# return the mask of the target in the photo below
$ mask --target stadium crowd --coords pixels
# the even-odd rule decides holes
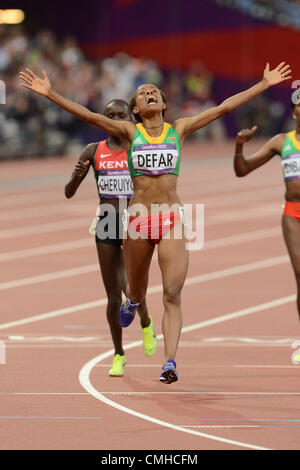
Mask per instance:
[[[214,0],[217,4],[224,6],[224,5],[241,11],[255,18],[276,23],[282,26],[289,26],[300,30],[300,0]]]
[[[53,31],[41,30],[34,36],[29,36],[21,26],[10,26],[0,25],[0,77],[6,88],[6,104],[0,106],[0,158],[23,156],[66,154],[77,151],[89,142],[100,140],[99,130],[76,119],[47,100],[31,93],[21,87],[18,77],[19,70],[27,66],[38,74],[45,69],[57,91],[97,112],[102,112],[105,104],[113,98],[129,99],[137,87],[143,83],[153,83],[163,90],[168,98],[168,109],[166,118],[171,122],[181,116],[193,115],[208,107],[215,105],[214,87],[215,77],[200,61],[193,62],[185,72],[180,71],[165,73],[153,60],[133,58],[122,52],[112,57],[92,61],[87,58],[73,37],[68,37],[59,43]],[[261,97],[238,113],[239,126],[252,125],[253,112],[260,128],[261,135],[268,135],[275,131],[269,128],[270,112],[281,113],[280,105],[274,106],[265,95]],[[219,120],[198,132],[194,138],[212,138],[220,140],[226,136],[226,129],[223,121]]]

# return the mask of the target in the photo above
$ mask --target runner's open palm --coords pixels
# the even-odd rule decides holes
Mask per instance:
[[[31,90],[46,97],[51,87],[51,84],[49,79],[45,71],[44,70],[42,71],[43,77],[44,78],[40,78],[31,71],[30,69],[26,68],[26,72],[20,72],[20,78],[25,82],[22,86]]]
[[[289,65],[285,65],[285,62],[282,62],[274,69],[270,71],[270,68],[269,63],[267,63],[264,72],[264,78],[267,82],[269,86],[272,86],[282,82],[291,78],[292,78],[291,74],[291,70]]]

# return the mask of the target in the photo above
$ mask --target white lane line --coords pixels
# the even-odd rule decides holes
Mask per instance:
[[[275,257],[259,261],[221,270],[188,278],[186,280],[185,285],[191,285],[212,280],[220,279],[226,277],[249,272],[266,268],[277,266],[288,262],[289,260],[288,254],[283,256]],[[150,287],[147,292],[153,288]]]
[[[77,395],[81,396],[80,395],[86,396],[90,394],[86,392],[0,392],[0,395]]]
[[[202,392],[194,391],[178,391],[174,392],[168,391],[145,391],[137,392],[127,391],[129,392],[123,391],[107,391],[105,392],[100,392],[104,395],[129,396],[133,396],[156,395],[202,395],[200,396],[212,395],[227,396],[225,395],[234,396],[246,396],[250,395],[259,396],[296,396],[300,395],[300,392],[245,392],[211,391],[200,391]]]
[[[219,210],[220,208],[229,206],[233,207],[237,205],[241,205],[241,203],[254,205],[252,204],[255,203],[259,206],[262,202],[270,202],[274,203],[274,195],[278,187],[272,187],[264,188],[260,187],[251,192],[247,191],[240,192],[239,190],[235,193],[223,195],[222,192],[218,195],[212,195],[203,197],[203,202],[206,208],[211,209],[215,209]]]
[[[225,269],[192,277],[186,279],[185,286],[192,285],[212,280],[220,279],[226,277],[261,269],[267,268],[279,265],[288,261],[288,256],[286,255],[256,262]],[[97,300],[45,313],[6,323],[0,325],[0,330],[12,327],[30,323],[59,316],[68,314],[101,306],[106,305],[108,299],[104,298],[104,299]],[[147,295],[162,292],[162,284],[161,284],[147,288]],[[290,299],[290,303],[296,296],[283,297],[283,299]],[[282,302],[286,304],[286,300]],[[208,320],[209,323],[212,320]]]
[[[233,223],[236,221],[240,221],[244,220],[265,218],[270,217],[277,214],[278,216],[281,215],[282,211],[281,205],[272,203],[273,204],[260,204],[259,207],[256,207],[242,211],[237,210],[224,212],[224,211],[219,212],[219,214],[205,216],[204,223],[205,226],[213,226],[223,224],[227,222]]]
[[[50,215],[65,214],[67,215],[77,213],[83,210],[86,212],[86,209],[94,206],[97,207],[97,200],[92,197],[87,198],[82,196],[80,199],[80,203],[72,204],[59,201],[59,205],[57,201],[54,204],[30,207],[29,208],[15,209],[6,211],[1,213],[1,221],[24,220],[30,218],[30,219],[35,218],[47,217]],[[91,220],[93,216],[93,212],[91,212]]]
[[[81,370],[79,374],[79,380],[83,388],[89,392],[93,396],[102,402],[118,410],[158,425],[169,428],[175,431],[178,431],[194,435],[200,437],[225,443],[236,446],[243,447],[250,449],[261,450],[270,450],[267,448],[229,439],[223,438],[192,430],[187,428],[183,428],[162,420],[157,419],[126,407],[115,402],[106,397],[96,389],[92,385],[89,379],[89,375],[95,364],[101,360],[101,356],[105,356],[107,353],[104,354],[93,359],[86,364]],[[136,346],[138,342],[129,344],[127,349],[133,344]],[[113,356],[114,351],[107,351]]]
[[[271,301],[252,307],[246,308],[230,314],[226,314],[221,316],[192,325],[183,328],[184,332],[189,332],[201,328],[224,322],[230,320],[243,317],[257,312],[266,310],[289,303],[296,301],[296,295],[291,295],[285,297],[279,298],[275,300]]]
[[[0,290],[8,289],[52,280],[84,274],[90,272],[96,272],[99,268],[98,264],[93,264],[65,270],[53,272],[21,279],[13,280],[0,283]],[[205,250],[218,248],[218,247],[234,245],[254,240],[256,240],[278,235],[281,231],[276,228],[267,229],[253,232],[231,236],[206,242],[205,246]],[[60,251],[67,245],[65,244],[47,245],[45,247],[45,252],[38,251],[38,248],[32,250],[37,250],[35,251],[29,250],[32,255],[45,254],[51,251],[55,253],[55,250]],[[80,248],[91,245],[92,240],[88,238],[69,243],[67,249],[72,250],[70,249]],[[157,259],[157,253],[155,252],[152,259]],[[288,262],[288,257],[285,258]],[[0,255],[0,262],[1,260],[1,253]]]
[[[216,248],[235,245],[241,243],[249,242],[259,240],[268,239],[272,237],[278,236],[282,234],[281,228],[278,226],[269,228],[258,230],[250,232],[242,233],[213,240],[205,241],[204,244],[203,251]],[[197,254],[197,251],[193,252]]]
[[[54,200],[54,202],[60,202],[64,197],[63,191],[64,183],[63,181],[57,181],[57,183],[46,186],[32,188],[26,188],[26,193],[24,192],[24,188],[19,188],[19,192],[17,187],[11,190],[7,190],[2,192],[3,197],[0,201],[0,206],[16,206],[23,203],[33,203],[41,201]],[[186,169],[186,178],[182,180],[179,185],[180,194],[190,194],[193,190],[198,189],[199,191],[199,183],[195,175],[195,170]],[[254,193],[265,190],[272,189],[273,193],[277,190],[281,189],[281,185],[274,181],[269,184],[265,181],[263,190],[260,181],[247,181],[244,187],[245,194]],[[215,177],[223,197],[227,195],[226,193],[242,195],[239,188],[233,189],[232,186],[232,175],[227,174],[224,181],[224,175],[220,178]],[[203,181],[201,185],[201,192],[209,198],[211,193],[215,196],[215,191],[211,188],[211,184],[209,182]],[[80,195],[86,194],[90,195],[89,186],[83,185]],[[87,177],[91,183],[93,178],[91,172]],[[188,186],[185,184],[188,180]],[[66,182],[68,177],[66,176]]]
[[[67,278],[74,276],[81,275],[85,274],[99,271],[99,264],[88,265],[84,266],[56,272],[24,278],[22,279],[5,282],[0,283],[0,290],[3,290],[33,284],[50,281],[58,279]]]
[[[263,428],[268,427],[270,426],[256,425],[195,425],[193,426],[181,426],[179,427],[186,428],[210,428],[214,429],[214,428],[218,429],[229,428]],[[277,425],[273,426],[276,427],[276,426]]]
[[[19,259],[36,256],[80,248],[91,245],[93,241],[93,237],[62,243],[44,245],[39,247],[16,251],[12,252],[8,252],[0,254],[0,261],[6,261],[15,259]],[[204,251],[207,250],[225,246],[229,246],[250,241],[254,241],[281,235],[281,231],[280,227],[271,227],[271,228],[253,231],[225,237],[218,239],[206,241],[204,244]],[[193,256],[199,252],[193,252]]]
[[[85,303],[70,307],[63,308],[46,313],[33,316],[14,321],[6,323],[0,325],[0,330],[9,328],[34,322],[51,318],[54,318],[59,316],[77,312],[102,306],[107,304],[107,298]]]
[[[299,428],[300,426],[298,425],[286,425],[282,424],[278,425],[279,424],[274,424],[272,425],[202,425],[186,426],[182,426],[180,427],[195,428],[211,428],[215,429],[230,428],[252,428],[268,429],[289,428]]]
[[[101,342],[103,341],[101,337],[99,336],[90,336],[86,337],[80,336],[76,337],[68,336],[56,335],[52,335],[54,336],[42,336],[24,337],[8,336],[8,339],[13,341],[17,341],[20,345],[23,345],[22,341],[26,341],[27,343],[44,342],[52,341],[53,343],[57,341],[62,342],[84,343],[85,342]]]
[[[91,223],[91,216],[87,217],[82,217],[74,219],[69,219],[61,221],[34,225],[31,225],[27,227],[20,227],[2,230],[0,232],[0,240],[9,239],[15,237],[25,236],[44,233],[49,233],[77,228],[86,226]],[[222,212],[222,214],[218,215],[205,216],[205,220],[204,222],[205,226],[215,226],[226,222],[230,222],[253,219],[266,218],[275,214],[279,214],[281,209],[273,205],[269,205],[258,209],[257,208],[246,210]]]
[[[22,191],[23,195],[7,194],[0,199],[0,207],[17,207],[21,204],[26,203],[35,203],[39,204],[43,201],[53,201],[53,204],[57,204],[61,202],[62,196],[58,197],[57,196],[59,192],[59,186],[57,191],[53,191],[54,187],[50,193],[49,188],[45,189],[43,194],[39,190],[34,193],[24,194],[24,191]],[[22,207],[21,210],[22,212]]]
[[[68,202],[64,199],[60,200],[58,205],[58,200],[56,200],[50,204],[41,206],[25,207],[21,208],[22,214],[22,219],[41,217],[46,217],[51,214],[77,212],[84,208],[91,207],[91,204],[97,205],[96,198],[89,194],[80,194],[80,202],[76,200],[76,204]],[[233,207],[240,206],[241,202],[248,203],[252,203],[256,201],[262,201],[266,202],[267,197],[274,199],[274,188],[262,188],[250,193],[248,192],[240,193],[237,199],[236,193],[231,195],[211,196],[205,197],[204,203],[206,208],[210,209],[210,207],[217,209],[228,206]],[[18,220],[20,219],[20,208],[14,208],[1,213],[1,221]],[[38,197],[35,197],[34,202],[40,201]]]
[[[235,194],[238,199],[238,195],[244,192],[255,192],[263,187],[266,188],[273,188],[274,194],[282,191],[282,185],[272,181],[268,184],[265,179],[261,182],[257,178],[255,182],[248,179],[248,181],[243,181],[242,186],[237,182],[233,187],[233,179],[227,173],[224,181],[224,177],[214,181],[217,185],[219,194],[225,196]],[[196,175],[192,173],[192,175],[185,177],[179,182],[178,188],[179,194],[186,200],[189,195],[193,196],[200,193],[200,197],[216,196],[216,185],[212,185],[211,182],[212,177],[210,173],[209,177],[207,182],[202,173],[203,180],[201,183],[201,187],[199,187],[199,179],[195,178],[192,182],[191,179]]]
[[[68,251],[82,248],[93,245],[94,239],[90,235],[90,237],[67,242],[52,244],[45,245],[33,248],[3,253],[0,254],[0,261],[8,261],[18,259],[22,259],[30,257],[45,255],[55,253]]]
[[[88,361],[82,368],[79,373],[79,381],[83,388],[96,398],[106,404],[126,413],[153,423],[170,428],[175,430],[192,434],[209,439],[251,449],[263,450],[267,450],[269,449],[246,443],[231,440],[194,431],[176,426],[172,424],[135,411],[119,404],[107,398],[104,394],[100,392],[91,384],[90,377],[90,373],[97,364],[105,359],[114,355],[114,349],[112,349]],[[293,295],[268,302],[217,317],[182,328],[182,334],[209,326],[245,316],[288,303],[294,301],[296,297]],[[142,341],[136,341],[131,343],[130,343],[123,348],[126,350],[131,349],[142,345]],[[164,335],[158,335],[157,339],[162,339]]]
[[[51,224],[39,224],[39,225],[30,227],[11,229],[0,231],[0,239],[1,239],[20,234],[24,236],[30,233],[40,233],[40,230],[47,231],[47,226],[49,226],[49,231],[56,231],[55,226],[51,229]],[[206,225],[214,225],[222,223],[229,220],[241,220],[245,219],[245,211],[235,210],[236,211],[223,212],[220,214],[206,217]],[[279,204],[269,203],[247,210],[247,218],[258,218],[263,217],[280,212]],[[78,206],[69,206],[63,202],[57,208],[57,204],[49,206],[49,211],[54,213],[66,210],[69,212],[78,210]],[[12,219],[17,218],[19,211],[8,211],[4,214],[4,218]],[[26,215],[26,209],[29,215],[37,216],[38,207],[34,208],[30,208],[24,209]],[[43,214],[48,211],[43,209]],[[216,199],[214,195],[214,200]],[[209,202],[209,197],[207,199]],[[259,191],[258,187],[257,191]]]
[[[20,237],[37,234],[54,232],[61,231],[69,230],[80,227],[87,226],[91,223],[91,217],[81,217],[81,218],[62,220],[64,221],[49,223],[45,224],[31,225],[27,227],[20,227],[11,229],[1,230],[0,233],[0,239],[9,239],[15,237]]]

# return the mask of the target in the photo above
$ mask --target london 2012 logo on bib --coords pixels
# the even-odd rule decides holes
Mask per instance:
[[[168,143],[169,144],[147,144],[135,146],[132,155],[132,159],[135,170],[141,172],[141,173],[157,175],[167,173],[171,173],[175,170],[177,162],[178,157],[178,153],[176,145]]]

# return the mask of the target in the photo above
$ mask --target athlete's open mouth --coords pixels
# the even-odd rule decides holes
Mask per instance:
[[[148,105],[151,104],[156,104],[157,102],[157,100],[152,96],[151,96],[147,99],[147,103]]]

